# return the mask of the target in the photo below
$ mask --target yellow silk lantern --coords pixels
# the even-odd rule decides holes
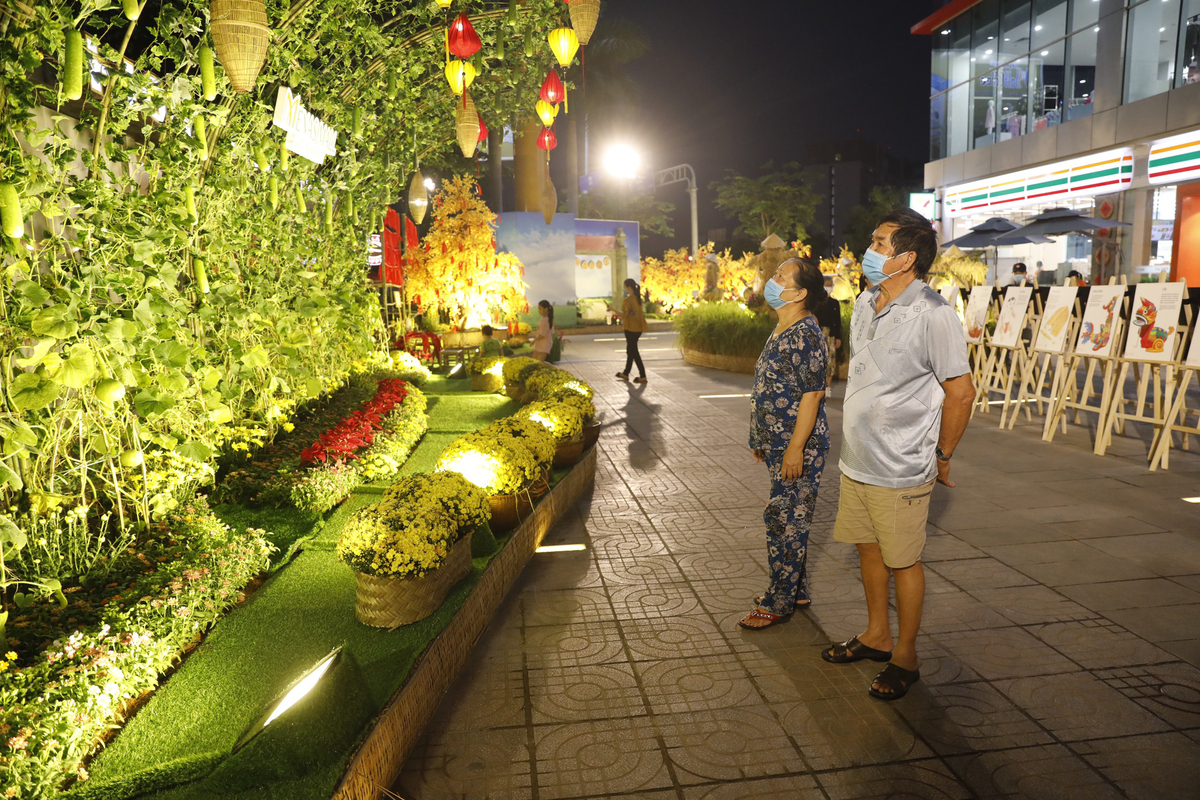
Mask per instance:
[[[437,4],[440,8],[445,9],[449,8],[452,4],[453,0],[436,0]]]
[[[415,172],[410,184],[408,198],[408,206],[410,214],[415,224],[421,224],[427,212],[429,200],[425,179],[419,167]]]
[[[445,71],[446,78],[455,95],[461,95],[463,91],[471,86],[477,75],[477,69],[468,61],[455,59],[448,62]]]
[[[539,100],[535,107],[536,112],[545,127],[551,127],[558,113],[558,105],[550,103],[544,100]]]
[[[479,142],[480,124],[480,118],[475,105],[469,94],[465,92],[463,102],[458,110],[456,118],[456,128],[458,143],[465,158],[472,158]]]
[[[563,27],[554,30],[550,33],[548,39],[550,47],[558,63],[565,68],[571,64],[579,48],[579,40],[574,30],[569,27]]]

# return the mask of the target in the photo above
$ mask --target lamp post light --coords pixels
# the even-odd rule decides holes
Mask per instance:
[[[699,249],[698,222],[698,186],[694,168],[689,164],[684,164],[655,172],[651,177],[655,189],[678,183],[687,183],[690,199],[691,221],[691,253],[695,258]],[[614,145],[605,155],[604,166],[610,176],[622,181],[621,188],[623,193],[626,183],[639,177],[642,170],[641,156],[630,145]]]

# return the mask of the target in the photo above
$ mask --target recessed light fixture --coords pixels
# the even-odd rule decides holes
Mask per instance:
[[[1036,25],[1033,30],[1040,32],[1043,28],[1044,27],[1040,25]]]
[[[343,647],[339,646],[303,674],[275,704],[246,731],[233,748],[231,752],[236,753],[278,718],[311,692],[334,666],[340,657]]]
[[[949,29],[941,31],[941,35],[948,35],[950,34],[950,30]]]
[[[1200,497],[1186,497],[1181,499],[1185,502],[1193,504],[1200,504]]]
[[[1041,53],[1042,56],[1047,56],[1049,55],[1049,51],[1047,50],[1043,51]]]
[[[583,551],[587,549],[586,544],[566,544],[562,545],[544,545],[537,548],[535,552],[540,554],[545,553],[572,552]]]
[[[1160,27],[1160,33],[1166,31],[1166,27]]]
[[[1100,27],[1098,26],[1093,29],[1093,32],[1098,32],[1100,31]]]
[[[1086,83],[1086,79],[1082,79],[1078,82],[1081,84],[1085,84]]]

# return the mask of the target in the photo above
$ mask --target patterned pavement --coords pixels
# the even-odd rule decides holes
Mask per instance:
[[[928,589],[922,644],[922,680],[903,700],[886,705],[865,693],[879,664],[833,666],[818,657],[822,645],[862,632],[866,617],[854,549],[831,541],[839,481],[834,458],[823,479],[809,555],[814,601],[810,610],[767,632],[744,632],[735,624],[766,584],[762,514],[768,476],[746,451],[746,399],[750,378],[687,367],[662,337],[642,343],[652,382],[644,388],[614,382],[618,344],[609,337],[578,337],[564,365],[595,385],[606,425],[594,492],[557,526],[546,543],[586,544],[586,550],[535,555],[432,721],[392,791],[409,800],[453,798],[844,798],[1199,798],[1200,788],[1200,507],[1180,500],[1200,493],[1200,456],[1173,454],[1171,471],[1153,475],[1145,469],[1143,442],[1118,436],[1108,457],[1096,458],[1083,426],[1045,445],[1035,422],[1001,433],[997,414],[976,416],[954,463],[959,489],[935,491],[925,559]],[[840,432],[839,385],[829,405],[831,429]]]

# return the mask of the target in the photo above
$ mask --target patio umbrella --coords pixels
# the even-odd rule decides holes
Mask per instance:
[[[997,246],[1005,246],[1025,244],[1044,244],[1049,243],[1053,240],[1045,236],[1037,235],[1017,235],[1015,232],[997,234],[991,241],[992,245]]]
[[[1002,218],[996,217],[987,220],[983,223],[972,228],[970,232],[956,239],[942,243],[942,247],[956,246],[960,248],[979,249],[995,246],[994,237],[1018,229],[1018,225]]]
[[[1087,233],[1102,229],[1118,227],[1129,227],[1130,223],[1086,217],[1077,211],[1065,208],[1054,208],[1046,211],[1032,218],[1028,224],[1013,231],[1011,236],[1057,236],[1072,233]]]

